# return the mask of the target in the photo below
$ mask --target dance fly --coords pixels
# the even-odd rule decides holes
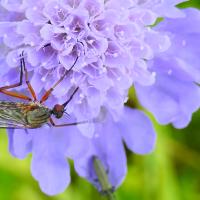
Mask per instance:
[[[51,109],[47,107],[43,104],[48,98],[57,85],[61,82],[70,71],[75,65],[79,57],[76,58],[74,63],[69,70],[66,70],[59,80],[44,94],[40,101],[38,101],[35,92],[28,79],[28,73],[25,64],[23,53],[20,56],[21,69],[20,74],[20,79],[18,83],[2,87],[0,87],[0,93],[6,94],[6,95],[20,99],[27,100],[27,103],[7,101],[0,101],[0,128],[37,128],[41,127],[45,124],[50,122],[52,126],[57,127],[69,126],[76,125],[82,123],[88,123],[86,122],[79,122],[60,124],[59,125],[55,124],[51,116],[53,116],[58,119],[62,118],[63,114],[65,113],[65,109],[68,104],[72,99],[75,94],[79,89],[77,86],[67,101],[62,104],[57,104]],[[29,91],[32,96],[32,98],[14,91],[9,91],[9,89],[18,87],[22,85],[23,81],[23,75],[25,72],[25,80]]]

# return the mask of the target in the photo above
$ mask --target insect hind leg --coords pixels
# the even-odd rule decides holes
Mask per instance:
[[[31,98],[27,96],[16,92],[8,91],[8,89],[16,88],[22,85],[23,81],[23,62],[21,58],[20,60],[20,77],[19,82],[14,84],[8,85],[1,87],[0,88],[0,93],[6,94],[6,95],[21,99],[27,100],[29,101],[33,100]],[[21,53],[20,58],[22,55]]]
[[[31,84],[30,85],[30,81],[28,79],[28,72],[26,68],[25,62],[23,54],[25,52],[22,52],[20,61],[21,65],[22,69],[23,68],[25,75],[25,80],[30,93],[31,93],[31,94],[33,98],[35,102],[37,99],[35,92]]]
[[[14,84],[8,85],[1,87],[0,86],[0,91],[14,88],[21,86],[23,81],[23,66],[21,58],[20,61],[20,78],[19,82]]]

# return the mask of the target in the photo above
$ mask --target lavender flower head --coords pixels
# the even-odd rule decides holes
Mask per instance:
[[[56,128],[45,126],[39,129],[25,130],[8,130],[10,153],[19,158],[24,158],[28,153],[32,153],[32,163],[31,170],[34,177],[39,183],[42,190],[50,196],[64,191],[70,182],[69,167],[66,158],[73,159],[75,168],[79,175],[86,178],[101,191],[101,186],[96,180],[97,178],[92,165],[92,159],[95,155],[100,159],[104,167],[108,172],[108,178],[111,185],[116,188],[121,184],[126,173],[126,158],[123,140],[129,149],[136,153],[143,154],[151,152],[155,144],[155,133],[151,123],[147,116],[137,109],[133,109],[123,106],[127,100],[129,88],[134,85],[138,97],[142,105],[151,111],[159,122],[163,124],[172,123],[177,127],[182,128],[189,123],[192,113],[200,107],[200,91],[196,83],[200,83],[200,61],[198,57],[199,50],[197,41],[200,31],[196,26],[191,25],[192,20],[200,21],[199,11],[192,9],[183,11],[174,6],[184,0],[157,1],[125,0],[127,1],[111,0],[104,1],[100,0],[20,0],[16,1],[2,0],[0,7],[0,38],[1,43],[0,66],[1,86],[18,82],[18,76],[20,67],[20,55],[24,51],[24,58],[29,75],[30,83],[40,98],[73,64],[78,56],[78,60],[73,68],[60,84],[54,89],[52,95],[44,104],[51,108],[55,104],[65,102],[77,87],[80,88],[68,105],[66,112],[70,115],[69,119],[64,117],[57,123],[65,123],[69,121],[80,121],[87,120],[89,123],[71,127]],[[158,17],[167,18],[157,26],[153,27]],[[25,92],[26,85],[15,89]],[[185,27],[191,26],[190,31]],[[96,123],[92,123],[95,119]]]

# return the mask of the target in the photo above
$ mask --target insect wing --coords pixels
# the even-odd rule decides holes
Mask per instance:
[[[24,111],[27,107],[29,105],[23,104],[21,104],[13,102],[5,102],[0,101],[0,128],[26,128],[26,121]]]
[[[13,122],[7,122],[0,119],[0,128],[26,128],[26,126],[25,125]]]

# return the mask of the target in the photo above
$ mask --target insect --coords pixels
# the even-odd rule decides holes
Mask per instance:
[[[115,189],[110,183],[108,179],[108,176],[106,171],[103,165],[99,159],[98,157],[94,156],[92,157],[93,167],[95,172],[97,177],[98,177],[98,178],[97,182],[98,181],[101,187],[101,191],[100,191],[102,195],[105,195],[109,197],[109,199],[114,200],[115,200],[115,197],[113,193],[114,193]]]
[[[40,101],[37,100],[36,94],[28,79],[28,72],[26,68],[23,53],[20,56],[20,79],[18,83],[1,87],[0,88],[0,93],[14,97],[20,99],[27,100],[27,103],[7,101],[0,101],[0,128],[37,128],[41,127],[45,124],[50,123],[52,126],[57,127],[69,126],[76,125],[82,123],[88,123],[86,122],[79,122],[60,124],[55,124],[52,118],[52,116],[58,119],[62,118],[66,107],[73,97],[79,88],[77,87],[71,95],[67,101],[62,104],[57,104],[51,109],[47,107],[43,104],[49,97],[55,88],[65,77],[72,69],[75,65],[78,59],[78,55],[73,64],[68,71],[67,69],[59,80],[48,90],[46,92],[42,97]],[[8,90],[23,85],[23,78],[25,74],[25,81],[28,89],[32,97],[32,98],[20,93]]]

